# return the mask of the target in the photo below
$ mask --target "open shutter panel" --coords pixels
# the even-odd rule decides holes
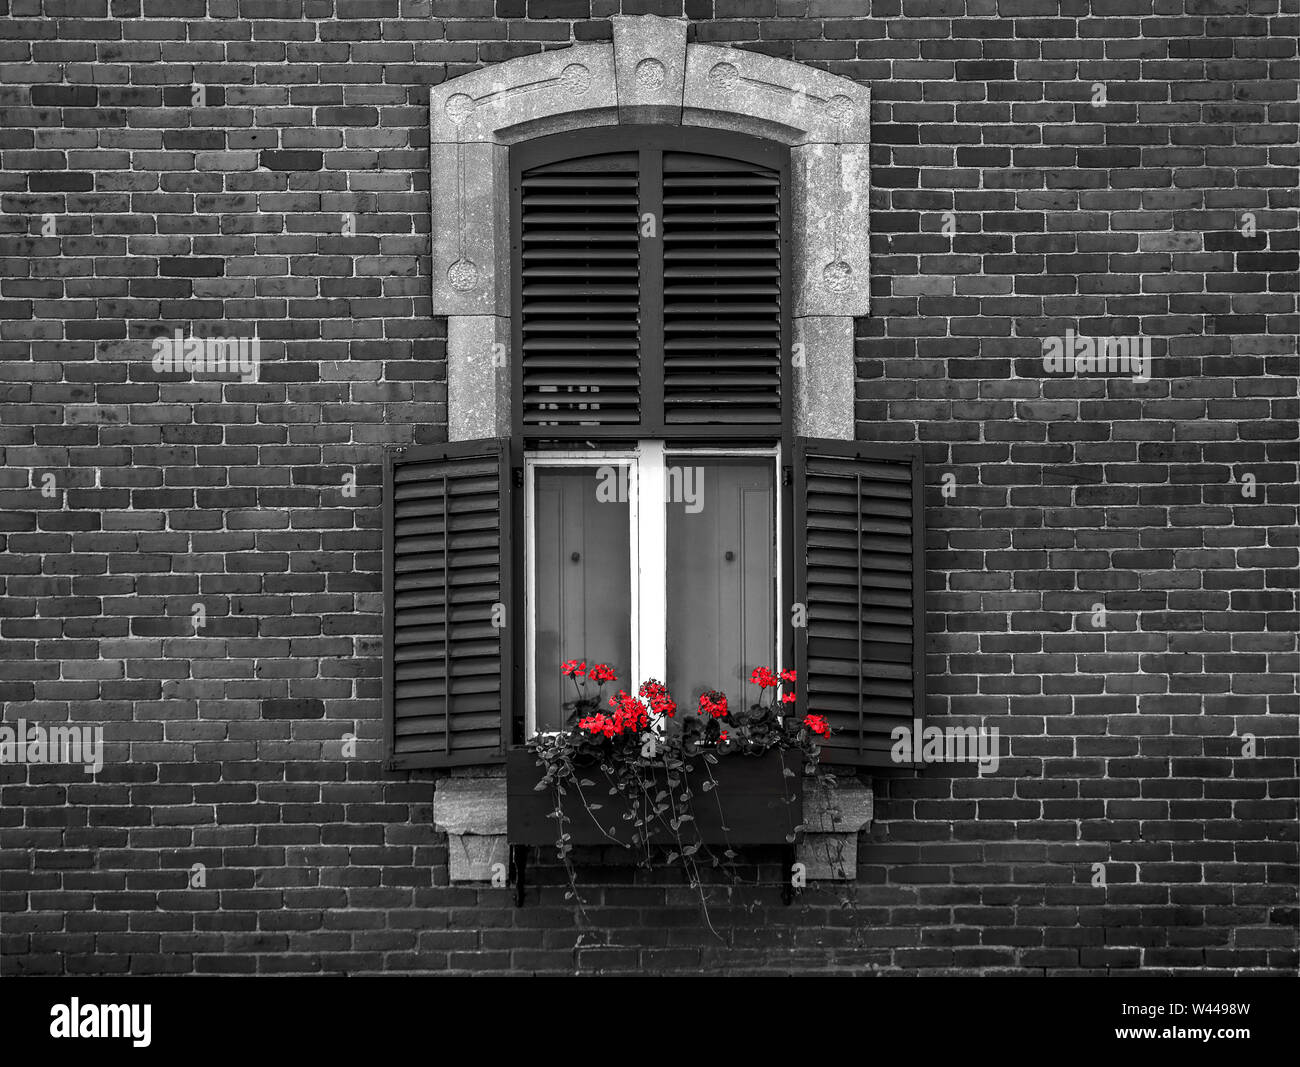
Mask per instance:
[[[385,584],[384,687],[386,742],[391,768],[438,767],[503,761],[509,717],[504,710],[510,695],[511,636],[504,613],[510,590],[510,545],[511,487],[505,443],[491,440],[411,448],[390,455],[385,471]]]
[[[781,180],[779,172],[754,164],[679,152],[665,152],[663,159],[664,355],[664,417],[667,424],[738,423],[779,425],[781,360]]]
[[[795,630],[802,710],[825,717],[833,733],[822,748],[825,762],[870,767],[893,767],[891,730],[922,718],[924,695],[924,570],[923,483],[919,451],[907,447],[800,438],[795,462],[796,600],[806,606],[806,627]]]
[[[635,424],[640,421],[639,322],[639,213],[637,155],[633,152],[595,156],[532,168],[521,175],[522,401],[524,426]]]

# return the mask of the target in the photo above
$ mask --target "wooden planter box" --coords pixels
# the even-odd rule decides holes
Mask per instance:
[[[771,750],[760,756],[720,755],[714,765],[707,764],[702,755],[690,758],[694,769],[686,778],[693,794],[690,812],[694,817],[695,830],[687,823],[682,828],[683,841],[738,845],[790,844],[789,837],[802,822],[803,754]],[[514,846],[555,845],[559,832],[551,789],[536,790],[542,772],[533,754],[523,748],[510,749],[507,756],[507,841]],[[620,798],[609,796],[610,782],[596,765],[580,776],[597,783],[584,789],[588,802],[603,807],[590,814],[573,788],[564,796],[565,829],[574,845],[613,845],[595,824],[593,816],[615,840],[629,844],[632,822],[623,818],[626,807]],[[652,828],[651,841],[666,845],[675,843],[674,835],[665,827]],[[718,785],[707,793],[702,786],[708,781],[710,770]],[[662,789],[666,787],[662,770],[655,775]],[[783,774],[782,766],[794,773]]]

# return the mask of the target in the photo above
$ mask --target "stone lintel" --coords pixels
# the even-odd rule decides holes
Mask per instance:
[[[869,94],[863,85],[813,67],[741,49],[710,45],[690,44],[687,49],[687,64],[683,106],[683,124],[744,131],[795,145],[823,142],[866,142],[869,125]]]
[[[522,56],[466,74],[433,87],[431,94],[431,143],[506,142],[519,139],[515,127],[529,128],[529,135],[617,122],[613,48],[607,42],[579,45]],[[546,120],[564,115],[548,129]]]

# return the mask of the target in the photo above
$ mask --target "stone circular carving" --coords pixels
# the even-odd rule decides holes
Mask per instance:
[[[853,286],[853,272],[851,266],[843,260],[839,260],[826,264],[823,270],[823,282],[831,292],[841,293],[850,290]]]
[[[851,119],[853,112],[853,100],[845,95],[837,95],[826,102],[826,111],[832,119],[843,122]]]
[[[708,81],[711,87],[716,90],[726,92],[736,87],[740,77],[737,68],[729,63],[722,62],[713,66],[708,73]]]
[[[643,91],[652,91],[660,88],[664,83],[666,74],[664,65],[656,59],[648,58],[637,63],[634,72],[636,86]]]
[[[462,257],[451,264],[447,272],[448,281],[452,288],[461,292],[471,291],[478,285],[478,269],[472,261]]]
[[[566,92],[575,96],[584,94],[591,82],[591,75],[589,69],[584,65],[574,63],[564,67],[560,75],[560,81]]]
[[[455,94],[447,99],[444,106],[445,112],[452,123],[458,126],[464,123],[470,116],[474,109],[474,103],[471,97],[465,94]]]

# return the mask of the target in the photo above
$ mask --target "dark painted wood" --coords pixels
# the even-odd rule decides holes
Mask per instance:
[[[687,776],[693,795],[690,810],[694,821],[683,824],[681,832],[683,842],[701,841],[713,845],[788,844],[787,838],[802,822],[803,762],[802,753],[770,751],[761,756],[723,755],[712,766],[700,755],[688,760],[693,769]],[[551,789],[536,790],[542,772],[533,754],[524,748],[511,748],[507,754],[507,837],[510,845],[554,845],[559,834]],[[589,814],[576,790],[570,789],[563,800],[565,827],[573,845],[628,844],[633,821],[621,818],[627,808],[621,799],[609,796],[610,780],[594,765],[581,776],[596,784],[583,788],[588,804],[602,806]],[[665,845],[676,843],[671,828],[659,824],[651,831],[652,842]],[[705,792],[703,784],[708,782],[710,770],[717,786]],[[664,776],[661,770],[656,777],[662,784]],[[785,776],[783,766],[794,773]]]

